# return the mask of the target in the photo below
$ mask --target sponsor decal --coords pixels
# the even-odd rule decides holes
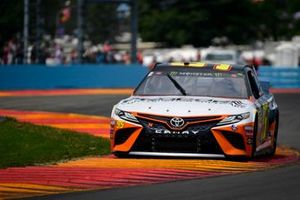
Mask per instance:
[[[182,71],[177,71],[163,72],[157,71],[159,72],[155,72],[152,74],[148,74],[148,76],[157,75],[157,76],[161,75],[165,75],[167,74],[171,76],[181,76],[198,77],[208,77],[225,78],[243,78],[243,74],[239,73],[226,73],[214,71],[209,72],[209,71],[200,72]]]
[[[179,72],[173,71],[168,74],[171,76],[176,76],[178,73]]]
[[[216,78],[221,77],[234,77],[231,75],[236,75],[234,78],[235,78],[238,76],[236,74],[226,74],[219,72],[177,72],[177,75],[180,76],[190,76],[205,77],[218,77]]]
[[[233,125],[232,123],[231,128],[234,132],[237,131],[238,127],[234,124]]]
[[[251,137],[247,138],[247,143],[248,145],[252,145],[253,141],[253,138],[249,138]]]
[[[179,72],[179,74],[177,75],[184,76],[193,76],[208,77],[214,77],[216,73],[208,72]]]
[[[229,101],[224,100],[206,99],[188,98],[180,98],[182,97],[174,98],[164,98],[158,97],[160,98],[132,98],[123,100],[120,104],[131,104],[143,102],[147,103],[148,102],[158,103],[161,102],[187,102],[185,103],[192,102],[200,103],[215,104],[226,105],[230,105],[233,107],[244,108],[248,105],[238,100],[227,100]]]
[[[252,126],[246,126],[244,127],[245,133],[247,136],[253,136],[254,127]]]

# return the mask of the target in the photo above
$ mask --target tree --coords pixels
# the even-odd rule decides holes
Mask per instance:
[[[256,40],[260,40],[271,39],[275,40],[282,39],[290,39],[294,34],[299,33],[300,21],[293,19],[294,13],[300,9],[299,0],[263,0],[259,1],[251,0],[193,0],[186,1],[182,0],[165,0],[161,1],[155,0],[139,0],[140,7],[139,11],[140,17],[140,32],[143,39],[151,41],[163,42],[170,46],[179,46],[187,43],[197,46],[210,45],[212,38],[224,36],[228,38],[232,43],[241,44],[249,44]]]
[[[118,29],[117,8],[117,4],[113,4],[103,3],[99,4],[93,3],[92,4],[88,4],[86,10],[86,32],[90,39],[96,43],[102,43],[107,40],[114,41],[114,38],[119,34]]]
[[[161,42],[168,46],[180,46],[184,44],[192,44],[196,46],[205,46],[211,44],[212,38],[226,36],[232,43],[239,44],[249,44],[256,40],[263,40],[270,39],[274,40],[289,39],[293,36],[300,33],[300,0],[187,0],[138,0],[139,10],[139,34],[144,41],[152,41]],[[117,14],[117,4],[102,4],[91,3],[86,6],[86,33],[91,40],[98,43],[107,40],[113,40],[118,33],[119,21]],[[1,30],[0,37],[0,46],[2,47],[4,42],[10,39],[18,34],[22,36],[23,26],[23,0],[0,0],[0,26]],[[60,12],[64,6],[65,1],[61,0],[42,0],[42,8],[45,20],[44,27],[44,33],[54,35],[57,28],[57,22]],[[76,1],[73,0],[71,4],[72,10],[71,18],[64,24],[65,32],[72,35],[77,28]],[[35,4],[36,0],[30,0],[30,29],[31,41],[34,41],[35,29]]]
[[[23,25],[23,18],[18,16],[23,16],[23,1],[14,0],[8,1],[10,0],[1,0],[0,3],[0,13],[1,11],[0,20],[0,30],[1,28],[0,37],[0,47],[2,47],[4,42],[6,41],[19,32],[20,33],[22,29],[19,28],[24,26]]]

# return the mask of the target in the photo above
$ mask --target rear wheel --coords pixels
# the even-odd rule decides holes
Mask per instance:
[[[273,141],[272,148],[269,155],[272,156],[275,154],[277,145],[278,128],[279,122],[279,115],[277,112],[276,116],[275,121],[274,119],[275,125],[274,135],[273,138],[274,136]]]
[[[252,160],[255,156],[256,150],[256,145],[257,133],[258,119],[256,114],[255,118],[254,127],[253,134],[252,145],[251,158]]]

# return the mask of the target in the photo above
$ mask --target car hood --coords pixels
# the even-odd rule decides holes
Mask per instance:
[[[240,114],[249,110],[253,105],[253,103],[246,99],[235,99],[223,98],[205,97],[167,96],[166,97],[158,96],[145,97],[139,96],[132,96],[128,98],[121,101],[117,104],[117,108],[121,110],[131,112],[146,113],[156,115],[186,116],[212,115],[236,114]]]

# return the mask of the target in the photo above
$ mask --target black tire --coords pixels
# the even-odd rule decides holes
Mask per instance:
[[[254,126],[253,135],[252,148],[251,157],[249,158],[253,159],[255,157],[256,149],[257,132],[257,128],[258,118],[256,114],[255,119]]]
[[[274,139],[274,142],[273,142],[271,150],[269,154],[271,156],[275,155],[276,150],[277,146],[278,129],[279,121],[279,115],[277,111],[276,115],[275,120],[276,125],[275,123]]]
[[[234,156],[226,155],[225,158],[226,156],[226,160],[230,161],[239,162],[244,162],[249,160],[249,157],[243,156]]]
[[[114,155],[119,158],[125,158],[129,157],[128,153],[120,152],[113,152]]]

